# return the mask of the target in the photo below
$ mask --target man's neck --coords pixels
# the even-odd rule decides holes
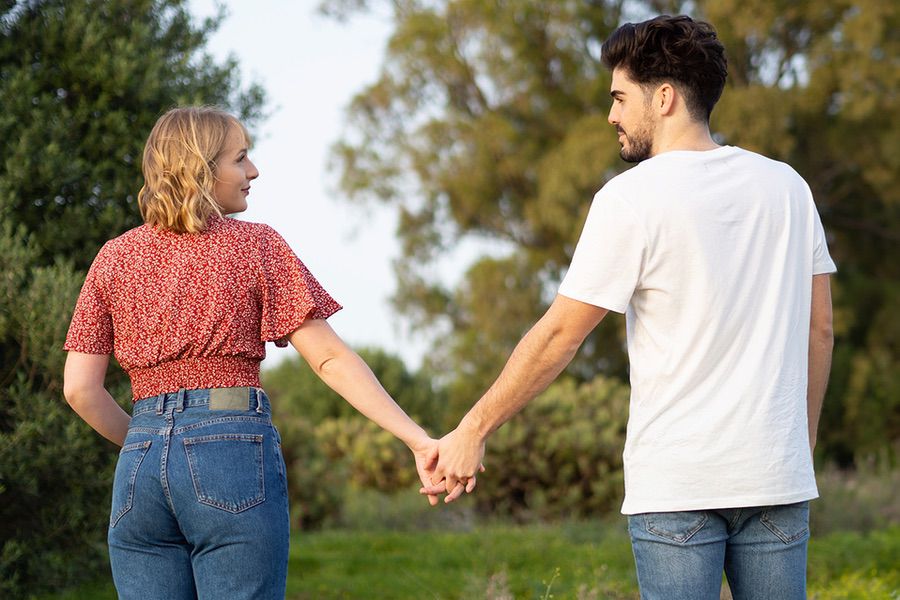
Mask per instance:
[[[653,143],[653,156],[672,151],[707,151],[714,150],[720,147],[712,138],[707,123],[699,124],[690,122],[690,124],[678,127],[674,127],[669,131],[660,131]]]

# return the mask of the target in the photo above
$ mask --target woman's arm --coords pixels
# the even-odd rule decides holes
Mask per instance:
[[[109,355],[103,355],[69,352],[65,363],[64,380],[64,397],[75,412],[89,425],[101,435],[119,446],[123,445],[131,418],[115,401],[104,387],[105,376],[109,361]]]
[[[424,485],[430,485],[430,470],[436,457],[437,443],[398,406],[385,390],[365,362],[341,340],[326,321],[321,319],[312,319],[306,321],[288,337],[289,341],[311,367],[319,378],[364,415],[405,443],[414,452],[418,472]],[[432,496],[428,499],[435,505],[438,497]]]

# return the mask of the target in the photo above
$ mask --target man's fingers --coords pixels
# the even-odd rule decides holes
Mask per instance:
[[[470,493],[475,489],[476,485],[476,477],[472,476],[474,477],[470,478],[466,484],[465,489],[466,493]]]

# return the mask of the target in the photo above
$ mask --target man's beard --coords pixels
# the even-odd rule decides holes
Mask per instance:
[[[625,134],[622,130],[617,127],[617,132],[625,135],[626,141],[628,145],[623,144],[620,153],[620,157],[625,161],[631,163],[637,163],[646,160],[652,156],[652,147],[655,128],[648,115],[643,120],[643,126],[635,130],[632,135]]]

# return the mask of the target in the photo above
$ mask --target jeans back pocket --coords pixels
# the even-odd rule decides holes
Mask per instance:
[[[131,509],[133,504],[135,484],[139,468],[152,442],[149,440],[141,442],[137,442],[124,445],[121,449],[115,470],[110,517],[110,527],[115,527],[121,518]]]
[[[263,435],[249,434],[216,434],[183,439],[183,443],[191,477],[197,498],[200,503],[233,513],[239,513],[265,501],[263,457]]]

